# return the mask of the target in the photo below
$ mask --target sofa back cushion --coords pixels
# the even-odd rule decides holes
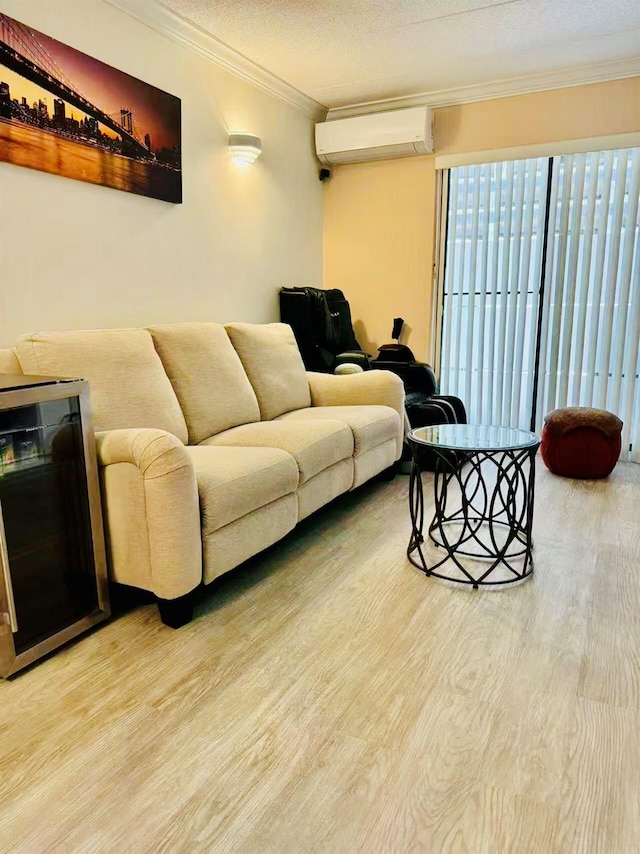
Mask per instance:
[[[104,330],[40,333],[23,336],[17,341],[17,353],[24,373],[29,374],[81,378],[89,380],[94,427],[96,431],[137,427],[164,429],[173,434],[182,442],[187,442],[187,427],[177,398],[154,346],[150,333],[143,329],[110,329]]]
[[[261,420],[258,401],[240,360],[223,325],[215,323],[183,323],[152,327],[150,331],[156,348],[179,401],[188,427],[190,444],[196,444],[229,428]]]
[[[270,420],[286,412],[311,406],[309,385],[304,365],[291,327],[281,323],[261,324],[233,323],[225,326],[231,341],[241,360],[258,400],[262,420]]]
[[[20,364],[14,350],[10,349],[0,349],[0,373],[19,375],[23,373],[21,369]]]

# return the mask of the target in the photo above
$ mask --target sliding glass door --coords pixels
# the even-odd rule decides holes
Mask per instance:
[[[549,239],[541,326],[540,367],[535,424],[539,428],[545,413],[561,406],[592,406],[613,411],[624,421],[623,451],[640,461],[639,363],[640,321],[640,241],[638,237],[638,203],[640,192],[640,148],[554,158],[548,231]]]
[[[544,414],[557,407],[571,405],[595,406],[616,412],[624,420],[623,449],[624,456],[640,462],[640,408],[639,353],[640,331],[640,242],[639,233],[640,149],[613,151],[461,167],[449,170],[442,308],[440,374],[442,389],[465,400],[471,421],[541,429]]]
[[[476,423],[522,426],[529,425],[533,390],[537,320],[543,246],[548,159],[488,164],[452,169],[450,173],[440,371],[441,386],[447,393],[460,396],[466,403],[470,419]]]

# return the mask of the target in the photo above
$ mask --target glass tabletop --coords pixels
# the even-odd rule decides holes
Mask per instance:
[[[422,445],[453,450],[482,450],[486,451],[513,450],[537,447],[540,443],[540,438],[534,433],[514,428],[491,425],[446,424],[414,429],[409,433],[409,440]]]

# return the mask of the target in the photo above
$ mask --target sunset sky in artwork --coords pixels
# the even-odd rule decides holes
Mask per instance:
[[[26,98],[29,107],[41,100],[46,102],[50,116],[54,115],[53,104],[55,96],[46,90],[18,75],[0,64],[0,82],[6,82],[10,87],[11,98],[21,101],[22,97]],[[77,108],[66,103],[66,117],[73,117],[80,122],[87,115]],[[106,134],[115,139],[117,134],[111,129],[101,124],[99,126],[102,133]]]
[[[180,146],[180,100],[173,96],[82,53],[23,24],[18,25],[32,31],[42,47],[74,86],[75,90],[107,114],[119,114],[121,107],[132,111],[134,124],[142,138],[147,132],[151,137],[153,150],[163,147]],[[10,71],[0,64],[0,80],[9,83],[11,90],[11,97],[19,100],[24,96],[30,105],[46,96],[50,115],[52,115],[54,95]],[[67,105],[67,117],[73,112],[78,121],[85,116],[78,108]],[[19,45],[10,45],[19,51]]]

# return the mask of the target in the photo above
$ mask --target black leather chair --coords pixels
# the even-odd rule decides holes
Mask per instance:
[[[353,330],[349,303],[340,289],[325,290],[313,288],[282,288],[280,292],[280,310],[282,322],[288,323],[292,328],[307,370],[333,373],[337,366],[348,362],[358,364],[364,371],[372,368],[388,370],[398,375],[403,381],[405,388],[407,417],[412,428],[450,423],[467,423],[466,408],[459,398],[440,394],[436,377],[430,365],[416,360],[412,351],[398,342],[404,322],[403,318],[395,318],[392,333],[395,343],[380,346],[376,359],[372,359],[361,349]],[[405,446],[403,460],[410,453]]]
[[[390,370],[400,376],[405,386],[407,416],[411,427],[416,428],[446,424],[467,423],[466,409],[460,398],[453,396],[440,394],[437,380],[432,368],[426,363],[416,361],[411,350],[397,342],[404,322],[402,318],[395,318],[391,337],[396,338],[396,343],[382,346],[379,350],[378,357],[370,363],[373,368]],[[423,470],[434,470],[436,461],[435,456],[430,450],[422,450],[420,465]],[[401,460],[401,470],[408,470],[408,464],[411,458],[411,452],[406,442]]]
[[[357,364],[364,370],[370,369],[369,356],[363,352],[354,334],[349,304],[341,290],[337,289],[324,290],[308,287],[306,288],[282,288],[279,295],[281,321],[291,326],[307,370],[332,373],[338,365],[349,362]]]
[[[380,348],[378,358],[371,361],[371,368],[389,370],[400,376],[405,386],[407,414],[412,427],[418,427],[441,423],[466,423],[467,417],[464,405],[459,397],[438,394],[438,384],[432,368],[427,364],[414,360],[399,361],[388,358],[389,349]],[[438,415],[438,408],[442,414]]]
[[[396,343],[384,345],[378,349],[378,357],[371,362],[372,367],[393,371],[403,379],[407,401],[407,411],[412,427],[429,426],[440,423],[467,423],[466,411],[463,403],[458,397],[439,394],[438,382],[431,366],[426,363],[416,361],[413,352],[405,345],[400,344],[399,340],[404,322],[403,318],[394,318],[392,337]],[[433,418],[440,418],[434,406],[440,407],[446,420],[429,420]]]

